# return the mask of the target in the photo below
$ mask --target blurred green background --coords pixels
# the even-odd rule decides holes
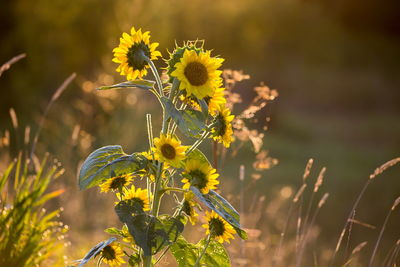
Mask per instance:
[[[263,178],[257,182],[257,194],[265,195],[268,202],[271,193],[282,185],[298,186],[308,158],[315,158],[314,177],[322,166],[327,166],[325,190],[332,194],[319,220],[323,227],[322,238],[331,241],[337,237],[353,202],[362,185],[377,166],[399,155],[400,147],[400,40],[400,1],[356,0],[352,1],[296,0],[194,0],[190,1],[178,0],[97,1],[91,0],[72,1],[58,0],[1,0],[0,5],[0,60],[1,64],[19,53],[26,53],[28,57],[15,65],[0,78],[0,130],[11,129],[11,122],[8,113],[11,107],[16,110],[21,128],[31,124],[33,131],[37,128],[37,122],[55,90],[69,74],[76,72],[78,77],[55,105],[46,121],[38,149],[42,152],[47,150],[63,162],[67,170],[64,184],[69,188],[61,205],[75,203],[73,209],[66,208],[65,219],[71,226],[71,236],[102,229],[110,225],[108,218],[113,216],[110,202],[110,216],[98,217],[98,222],[75,220],[91,206],[90,198],[106,198],[93,190],[85,197],[77,190],[75,174],[80,161],[93,149],[108,144],[122,144],[128,152],[146,148],[140,138],[146,138],[143,123],[145,112],[153,112],[156,103],[151,97],[141,92],[95,93],[93,87],[125,80],[115,72],[116,64],[112,63],[112,50],[118,43],[118,37],[132,26],[152,31],[152,40],[160,43],[160,50],[164,56],[173,49],[175,41],[179,44],[185,40],[206,39],[205,47],[225,58],[224,68],[239,69],[251,75],[251,80],[241,83],[237,91],[248,101],[254,96],[252,88],[262,82],[279,91],[279,98],[262,111],[270,118],[264,146],[280,162],[277,166],[263,173]],[[358,219],[380,226],[382,218],[400,192],[399,170],[389,170],[370,187],[357,214]],[[251,161],[245,163],[237,158],[226,166],[226,178],[232,181],[229,193],[239,192],[237,166],[242,163],[251,168]],[[387,242],[391,244],[399,235],[397,224],[392,222],[388,227]],[[22,129],[11,142],[15,153],[23,137]],[[354,235],[363,237],[366,233],[354,231]],[[158,67],[164,67],[165,63],[158,61]],[[79,134],[79,145],[73,134]]]

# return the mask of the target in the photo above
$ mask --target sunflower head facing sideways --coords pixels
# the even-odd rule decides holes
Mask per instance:
[[[208,234],[222,244],[225,240],[225,242],[230,243],[229,239],[233,239],[234,238],[233,234],[235,234],[235,232],[234,228],[223,219],[223,218],[213,211],[210,212],[206,211],[206,219],[207,223],[202,225],[202,227],[206,229],[206,234]]]
[[[182,210],[188,217],[192,225],[195,225],[198,220],[198,215],[194,208],[198,205],[196,203],[193,199],[194,197],[194,193],[190,191],[184,194],[184,200],[182,204]]]
[[[212,138],[216,141],[220,143],[223,143],[224,146],[228,148],[233,140],[233,135],[232,122],[234,118],[234,115],[231,115],[229,108],[226,108],[225,105],[219,105],[217,108],[215,119],[216,125],[212,130]]]
[[[144,32],[143,34],[140,28],[137,32],[132,26],[130,34],[124,32],[120,41],[119,46],[113,49],[114,55],[113,61],[120,64],[116,70],[122,75],[126,76],[128,80],[134,80],[138,78],[140,79],[147,74],[147,68],[149,68],[149,64],[146,60],[146,57],[151,60],[155,60],[162,55],[160,52],[156,50],[159,44],[157,43],[150,43],[150,32]]]
[[[194,50],[190,50],[186,49],[184,52],[182,57],[179,62],[175,64],[175,70],[171,74],[172,77],[176,77],[180,82],[179,88],[186,91],[187,95],[193,95],[199,99],[201,99],[207,96],[212,96],[215,90],[219,78],[222,72],[217,69],[221,66],[224,59],[215,57],[211,57],[211,51],[198,52]]]
[[[161,134],[159,138],[154,138],[154,146],[153,150],[155,155],[161,162],[165,162],[174,167],[180,167],[182,164],[182,162],[185,158],[185,152],[188,146],[182,146],[180,141],[176,138],[170,135]]]
[[[126,188],[123,189],[122,193],[123,194],[119,193],[116,194],[118,198],[124,201],[129,202],[133,206],[138,208],[138,210],[146,211],[150,210],[150,204],[148,196],[148,190],[146,189],[137,188],[137,189],[132,185],[130,189],[126,189]]]
[[[132,174],[122,174],[124,175],[114,176],[106,180],[101,184],[99,185],[101,193],[102,192],[106,192],[113,191],[121,189],[126,186],[130,184],[133,178]]]
[[[110,266],[115,267],[122,265],[122,264],[126,262],[123,260],[124,253],[120,246],[116,243],[112,243],[102,249],[101,253],[102,261]]]
[[[166,71],[167,69],[167,73],[170,78],[169,82],[173,83],[172,82],[174,77],[171,77],[171,73],[176,70],[175,66],[178,62],[179,63],[183,55],[186,50],[195,51],[197,52],[195,53],[199,53],[203,51],[203,45],[204,43],[197,40],[195,41],[190,41],[184,42],[182,47],[181,45],[181,47],[177,45],[176,46],[172,53],[169,53],[170,59],[166,60],[165,61],[167,65]]]
[[[207,194],[210,189],[216,189],[219,182],[217,179],[219,175],[214,168],[211,167],[207,162],[203,162],[199,160],[194,159],[190,159],[185,162],[184,172],[181,175],[185,178],[180,182],[184,183],[183,189],[188,189],[192,186],[198,188],[202,194]]]

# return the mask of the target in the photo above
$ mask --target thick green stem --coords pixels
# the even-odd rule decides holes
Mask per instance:
[[[152,257],[153,256],[145,256],[143,259],[143,267],[151,267]]]
[[[204,255],[206,251],[211,240],[211,235],[208,236],[208,237],[204,248],[200,255],[196,261],[195,265],[194,266],[194,267],[198,267],[202,258]]]
[[[154,77],[155,77],[157,85],[159,89],[159,92],[161,96],[164,96],[163,88],[161,80],[157,70],[154,64],[148,57],[144,56],[145,59],[148,63],[152,72]]]

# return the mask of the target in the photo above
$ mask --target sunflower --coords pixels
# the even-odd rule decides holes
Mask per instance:
[[[202,225],[202,227],[206,229],[206,234],[210,234],[212,238],[216,239],[218,242],[222,243],[225,241],[228,243],[230,243],[229,239],[234,239],[233,234],[235,234],[235,232],[234,228],[223,219],[223,218],[213,211],[210,212],[206,211],[206,217],[207,223]]]
[[[223,105],[219,105],[217,109],[217,114],[215,118],[216,122],[216,126],[212,129],[212,138],[220,143],[224,143],[222,144],[226,147],[229,147],[231,142],[233,141],[233,132],[231,123],[234,118],[234,114],[232,116],[230,110]]]
[[[185,152],[188,146],[182,146],[180,141],[174,137],[167,135],[161,134],[160,138],[155,138],[154,143],[155,147],[153,149],[156,158],[163,162],[167,163],[174,167],[178,167],[183,163],[181,163],[185,158]]]
[[[195,225],[198,219],[197,217],[198,215],[195,210],[194,207],[198,205],[196,203],[193,199],[194,197],[194,193],[190,191],[186,193],[185,192],[184,199],[182,206],[182,211],[188,216],[190,221],[192,225]]]
[[[225,92],[225,88],[218,86],[211,97],[206,97],[205,99],[208,105],[209,113],[214,116],[217,112],[219,110],[219,106],[224,105],[226,104],[226,100],[224,90]],[[222,85],[222,80],[221,83]]]
[[[128,201],[135,205],[135,204],[139,206],[141,210],[146,211],[150,210],[150,207],[148,195],[148,190],[139,188],[135,189],[136,188],[132,185],[130,189],[123,188],[122,197],[120,193],[117,193],[117,197],[122,200],[124,201]]]
[[[198,160],[192,159],[188,159],[185,164],[184,171],[181,175],[185,178],[180,182],[184,183],[183,189],[188,189],[193,186],[199,189],[203,194],[207,194],[210,189],[216,189],[216,185],[220,183],[217,179],[219,175],[214,168],[213,168],[206,162],[202,162]]]
[[[180,89],[186,91],[189,95],[193,95],[198,98],[201,99],[207,96],[212,96],[213,93],[216,87],[216,83],[222,72],[218,68],[222,65],[223,59],[210,56],[210,51],[202,52],[197,52],[194,50],[186,50],[179,62],[175,64],[175,70],[171,73],[171,77],[175,77],[180,80]]]
[[[123,175],[112,177],[106,180],[101,184],[99,186],[101,190],[101,192],[105,192],[114,191],[124,187],[131,183],[133,176],[132,174],[125,174]]]
[[[130,35],[124,32],[120,41],[119,46],[113,49],[114,55],[113,61],[120,64],[116,70],[118,72],[122,75],[126,75],[128,80],[134,80],[137,78],[142,79],[147,73],[148,64],[144,57],[145,56],[151,60],[155,60],[162,54],[156,50],[159,44],[157,43],[150,43],[150,32],[144,32],[143,34],[140,28],[137,32],[132,26]]]
[[[112,267],[121,265],[126,262],[123,259],[124,254],[121,248],[118,244],[114,243],[112,243],[102,249],[101,253],[102,261]]]

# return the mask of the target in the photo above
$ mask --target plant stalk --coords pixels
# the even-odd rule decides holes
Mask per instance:
[[[200,255],[196,261],[195,265],[194,266],[194,267],[198,267],[202,258],[204,255],[208,247],[211,240],[211,235],[208,235],[208,236],[205,247],[204,248]]]

